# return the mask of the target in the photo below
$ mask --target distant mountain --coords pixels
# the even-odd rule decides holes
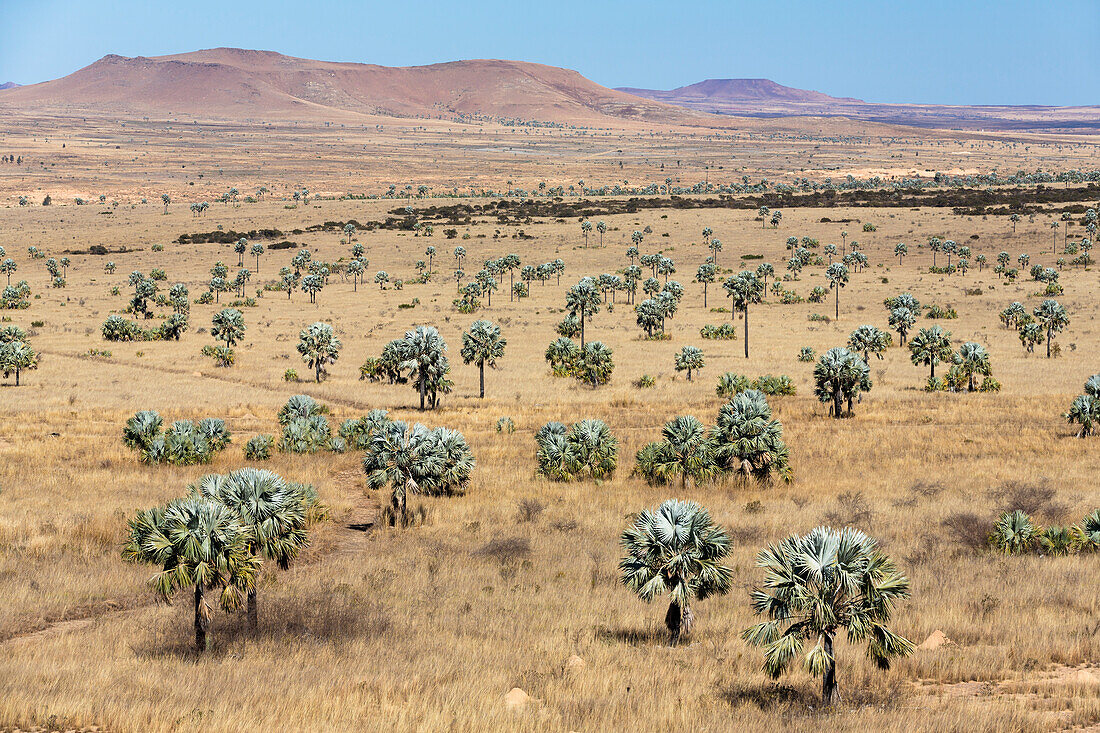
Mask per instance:
[[[0,83],[0,91],[17,88],[21,86],[20,84],[13,82],[8,82]]]
[[[818,92],[787,87],[766,79],[709,79],[704,81],[670,90],[656,90],[622,87],[618,91],[707,113],[763,118],[786,117],[842,117],[862,121],[929,128],[979,130],[1047,130],[1081,132],[1100,132],[1100,107],[1059,107],[992,105],[937,105],[874,103],[847,97],[834,97]]]
[[[211,118],[242,119],[285,118],[330,118],[345,113],[407,117],[417,116],[474,115],[579,124],[606,124],[613,120],[669,124],[696,123],[706,115],[602,87],[571,70],[525,62],[496,60],[469,60],[414,67],[394,67],[308,60],[266,51],[220,48],[169,56],[128,58],[111,54],[61,79],[25,86],[4,94],[0,104],[31,108],[45,107],[158,115],[179,114]]]
[[[823,93],[784,86],[768,79],[710,79],[667,91],[631,88],[617,88],[621,91],[643,97],[687,106],[712,104],[717,105],[733,103],[769,103],[776,102],[821,104],[838,103],[862,103],[857,99],[832,97]]]

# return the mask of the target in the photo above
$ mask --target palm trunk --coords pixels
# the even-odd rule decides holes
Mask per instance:
[[[835,319],[839,321],[839,286],[840,285],[836,286],[835,299]]]
[[[196,584],[194,595],[194,610],[195,614],[194,623],[196,650],[200,653],[205,653],[209,648],[212,635],[210,629],[210,618],[206,611],[204,595],[204,591],[201,584]]]
[[[842,394],[838,391],[833,394],[833,417],[838,420],[842,415]]]
[[[744,308],[744,348],[745,358],[749,359],[749,333],[748,328],[749,324],[748,313],[748,306],[746,301]]]
[[[665,622],[670,634],[670,645],[673,646],[677,645],[680,639],[682,623],[682,611],[680,606],[677,602],[673,601],[670,605],[666,613]]]
[[[707,306],[707,285],[704,281],[704,308],[708,307]]]
[[[479,369],[480,373],[479,377],[480,381],[480,398],[484,399],[485,393],[485,380],[484,376],[485,372],[484,367],[484,360],[479,363]]]
[[[247,605],[247,616],[250,629],[254,632],[258,629],[258,613],[257,590],[254,588],[248,592]]]
[[[580,329],[581,341],[580,346],[582,350],[585,344],[585,316],[583,308],[580,315]]]
[[[825,705],[830,707],[837,690],[837,686],[835,672],[835,659],[833,655],[833,640],[831,635],[825,633],[823,641],[824,649],[828,657],[822,683],[822,698]]]
[[[934,379],[935,377],[935,360],[933,359],[934,360],[930,360],[930,379]]]
[[[425,408],[426,388],[426,375],[420,374],[422,375],[418,375],[418,380],[420,403],[420,409],[422,412]]]
[[[1046,346],[1046,355],[1048,359],[1051,358],[1051,349],[1052,329],[1048,329],[1047,335]]]

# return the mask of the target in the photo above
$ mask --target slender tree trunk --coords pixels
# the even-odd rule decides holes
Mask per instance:
[[[744,307],[744,348],[745,358],[749,359],[749,333],[748,328],[749,324],[748,313],[748,307],[747,303]]]
[[[195,586],[194,599],[194,611],[195,615],[194,622],[196,650],[200,653],[205,653],[209,648],[212,634],[210,632],[210,620],[209,616],[206,612],[204,594],[202,586],[198,584]]]
[[[426,386],[426,376],[422,374],[418,376],[418,380],[420,403],[420,409],[422,412],[425,408]]]
[[[835,319],[839,321],[839,285],[837,285],[835,295]]]
[[[840,392],[836,391],[833,396],[833,417],[838,420],[842,414],[842,396]]]
[[[670,634],[670,645],[673,646],[677,645],[680,639],[682,622],[682,611],[680,605],[674,601],[670,605],[666,613],[665,622]]]
[[[1051,358],[1051,347],[1052,333],[1052,329],[1048,329],[1047,335],[1047,339],[1046,348],[1047,353],[1046,355],[1048,359]]]
[[[585,344],[585,315],[582,307],[580,317],[580,329],[581,341],[580,346],[582,350]]]
[[[485,380],[484,376],[485,374],[484,361],[479,362],[480,380],[480,398],[484,399],[485,393]]]
[[[935,360],[931,358],[930,363],[930,379],[934,379],[935,377]]]
[[[833,640],[831,635],[827,634],[824,637],[824,650],[828,657],[822,683],[822,698],[825,705],[828,706],[832,705],[833,698],[837,690],[837,686],[835,672],[835,659],[833,655]]]
[[[258,628],[258,612],[257,591],[254,587],[248,594],[247,605],[247,614],[249,627],[254,633]]]
[[[704,281],[704,308],[708,307],[707,306],[707,285]]]

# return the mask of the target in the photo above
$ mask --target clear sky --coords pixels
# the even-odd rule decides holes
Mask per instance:
[[[789,0],[785,2],[552,0],[356,1],[148,0],[0,0],[0,82],[34,83],[65,75],[109,53],[149,56],[222,46],[271,50],[302,57],[393,65],[414,65],[469,58],[508,58],[573,68],[602,85],[669,88],[709,78],[766,77],[783,84],[874,101],[962,104],[1100,104],[1100,0],[924,0]]]

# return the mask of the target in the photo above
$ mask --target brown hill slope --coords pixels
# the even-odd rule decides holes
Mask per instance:
[[[0,99],[1,104],[150,114],[177,114],[229,118],[297,117],[339,112],[401,116],[460,114],[570,123],[596,124],[627,120],[664,124],[698,123],[706,115],[602,87],[571,70],[531,63],[496,60],[469,60],[415,67],[387,67],[365,64],[316,61],[285,56],[274,52],[221,48],[171,56],[127,58],[111,54],[61,79],[9,90]]]

